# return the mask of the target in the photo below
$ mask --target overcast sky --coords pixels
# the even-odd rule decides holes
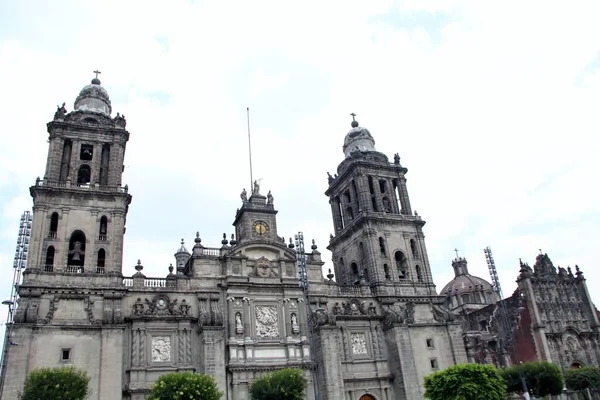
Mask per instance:
[[[128,215],[123,274],[130,277],[137,259],[141,259],[147,276],[164,277],[182,237],[190,249],[197,230],[205,246],[219,247],[222,233],[230,235],[241,189],[249,187],[245,107],[250,106],[255,178],[262,178],[262,191],[272,190],[278,214],[279,235],[289,237],[302,230],[307,240],[314,238],[329,267],[331,255],[325,248],[333,230],[326,191],[328,170],[333,174],[343,157],[342,146],[353,112],[374,137],[377,149],[391,157],[398,151],[408,172],[408,188],[412,206],[425,220],[426,243],[438,291],[453,277],[451,265],[455,247],[468,260],[470,272],[489,280],[483,249],[491,245],[505,296],[514,292],[520,257],[532,266],[540,248],[559,266],[580,265],[596,303],[600,302],[598,252],[600,234],[598,133],[600,129],[600,2],[420,0],[394,1],[172,1],[5,1],[0,1],[0,230],[0,266],[5,277],[0,294],[8,298],[18,219],[32,204],[28,189],[44,172],[47,149],[46,123],[51,120],[58,104],[66,102],[69,112],[80,89],[93,78],[92,70],[100,68],[102,83],[111,96],[113,111],[125,114],[131,136],[127,147],[124,178],[134,198]]]

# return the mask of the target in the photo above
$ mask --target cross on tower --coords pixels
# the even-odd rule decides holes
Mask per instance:
[[[349,114],[352,116],[353,120],[354,122],[355,120],[356,114],[354,113]]]
[[[459,258],[458,253],[458,251],[456,247],[454,250],[456,254],[456,257]]]
[[[98,79],[98,74],[101,74],[101,71],[97,70],[96,70],[92,72],[96,74],[95,78]]]
[[[539,249],[541,255],[542,253],[543,255],[542,249]]]

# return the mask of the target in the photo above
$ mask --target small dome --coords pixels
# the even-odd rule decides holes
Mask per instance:
[[[462,294],[474,292],[493,292],[492,285],[484,279],[468,274],[457,276],[445,286],[440,293],[442,296],[461,296]]]
[[[109,96],[107,92],[100,84],[100,79],[94,78],[90,84],[85,86],[80,92],[74,104],[74,109],[77,110],[101,113],[110,116],[112,109]]]
[[[365,152],[368,151],[375,151],[375,142],[371,134],[366,128],[358,126],[357,122],[353,120],[353,127],[347,134],[344,141],[343,151],[344,151],[346,157],[350,157],[351,154],[357,151]]]
[[[181,245],[179,249],[177,250],[176,254],[182,253],[186,253],[189,254],[189,252],[185,246],[184,243],[184,239],[181,239]]]

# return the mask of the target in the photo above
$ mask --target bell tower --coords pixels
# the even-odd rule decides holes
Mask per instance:
[[[112,109],[109,96],[98,78],[99,71],[95,71],[96,77],[81,90],[75,101],[73,111],[67,112],[65,104],[57,108],[53,120],[47,124],[49,148],[45,173],[43,179],[38,178],[30,190],[34,205],[29,267],[26,272],[32,280],[34,274],[83,274],[120,276],[122,268],[123,239],[126,217],[131,198],[127,188],[121,186],[125,148],[129,137],[124,116],[117,113],[115,117],[111,116]]]
[[[379,294],[393,293],[405,295],[432,294],[434,289],[422,228],[426,222],[412,210],[406,184],[407,169],[400,164],[400,156],[396,154],[393,162],[389,162],[387,156],[376,151],[373,136],[354,119],[355,114],[351,114],[353,118],[351,129],[345,137],[343,149],[346,158],[338,165],[336,176],[329,175],[329,187],[326,192],[331,206],[335,235],[332,235],[328,249],[332,250],[335,273],[338,283],[343,285],[368,284]]]

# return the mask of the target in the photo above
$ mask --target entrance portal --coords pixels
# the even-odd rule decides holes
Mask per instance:
[[[359,400],[376,400],[375,397],[372,396],[368,394],[364,394],[366,395],[361,396]]]

